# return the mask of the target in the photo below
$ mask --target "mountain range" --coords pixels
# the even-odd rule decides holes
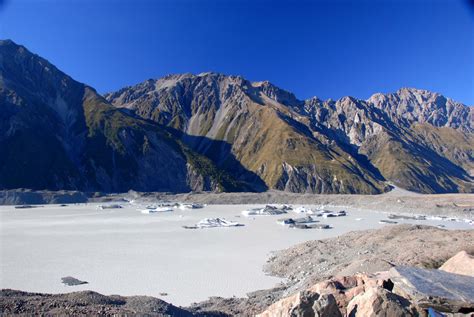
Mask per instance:
[[[425,193],[474,192],[474,109],[433,92],[403,87],[395,93],[373,95],[367,101],[345,96],[337,101],[314,98],[303,100],[267,81],[251,82],[241,77],[212,73],[169,75],[160,79],[153,79],[100,96],[95,89],[74,80],[46,60],[10,40],[2,40],[0,48],[0,188],[65,189],[116,192],[129,190],[182,192],[193,191],[264,191],[270,189],[304,193],[343,193],[376,194],[388,191],[394,185],[408,190]]]

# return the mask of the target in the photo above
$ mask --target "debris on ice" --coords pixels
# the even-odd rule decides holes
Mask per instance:
[[[325,224],[302,224],[294,223],[296,224],[291,224],[290,223],[289,228],[304,229],[329,229],[333,228],[329,225]]]
[[[336,212],[328,211],[324,210],[326,211],[322,211],[322,217],[324,218],[337,217],[346,216],[347,214],[344,210]]]
[[[204,204],[190,203],[178,203],[177,205],[176,203],[176,208],[178,208],[182,210],[191,209],[197,209],[204,208],[205,206]]]
[[[284,225],[297,224],[301,224],[314,223],[319,221],[310,216],[306,216],[308,217],[296,218],[286,218],[277,220],[277,223],[280,224]]]
[[[233,227],[242,226],[244,225],[237,222],[229,221],[223,218],[205,218],[197,223],[196,225],[192,226],[183,226],[183,228],[188,229],[193,229],[221,227]]]
[[[396,224],[399,222],[388,220],[380,220],[379,223],[382,224]]]
[[[141,210],[141,213],[145,214],[149,214],[159,212],[172,212],[173,210],[173,208],[164,206],[166,207],[158,207],[148,208]]]
[[[123,208],[123,206],[118,204],[110,204],[108,205],[101,205],[97,208],[104,210],[105,209],[119,209]]]
[[[267,205],[263,208],[253,208],[242,211],[243,216],[258,216],[271,215],[286,214],[290,209],[291,211],[291,207],[285,205],[282,207],[278,207],[270,205]]]

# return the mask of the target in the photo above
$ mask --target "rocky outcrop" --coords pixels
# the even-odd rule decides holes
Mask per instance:
[[[409,300],[415,305],[421,309],[435,308],[437,311],[452,313],[474,312],[474,277],[450,273],[441,270],[416,268],[412,267],[403,266],[390,269],[390,278],[394,284],[394,292]]]
[[[394,120],[404,120],[410,123],[416,122],[423,123],[428,123],[437,127],[447,127],[464,130],[468,132],[474,132],[474,113],[473,109],[436,93],[425,90],[409,88],[403,88],[394,93],[384,94],[376,94],[370,97],[368,101],[384,111]]]
[[[464,250],[473,251],[474,230],[460,231],[448,231],[430,226],[414,225],[396,225],[375,230],[351,232],[339,237],[306,242],[281,251],[275,252],[265,265],[265,269],[268,273],[289,279],[289,287],[285,294],[288,295],[308,288],[320,281],[335,276],[347,275],[351,276],[358,273],[372,273],[388,270],[394,266],[405,265],[426,268],[438,268],[455,253]],[[433,253],[432,249],[436,249],[436,253]]]
[[[472,250],[472,231],[444,230],[426,226],[397,225],[389,228],[349,233],[337,238],[307,242],[276,254],[276,258],[270,259],[270,273],[287,278],[287,282],[277,288],[250,293],[247,298],[212,298],[205,302],[192,305],[195,312],[212,311],[220,311],[239,316],[284,316],[299,315],[315,316],[322,303],[331,302],[333,297],[342,316],[427,316],[428,307],[444,312],[448,316],[467,316],[471,313],[469,296],[465,296],[464,304],[455,307],[446,295],[442,301],[432,290],[444,289],[454,296],[459,293],[456,288],[466,289],[472,277],[459,275],[449,283],[440,283],[440,276],[448,273],[435,269],[421,269],[428,267],[438,267],[452,257],[457,250],[467,247]],[[404,267],[417,271],[427,271],[439,277],[426,279],[421,275],[417,275],[423,287],[416,292],[423,300],[416,300],[409,293],[398,291],[405,288],[411,289],[413,284],[408,279],[399,277]]]
[[[413,108],[423,108],[425,112],[435,111],[431,103],[421,104],[424,100],[421,96],[410,101],[410,108],[399,104],[400,100],[396,98],[389,98],[385,102],[388,106],[383,108],[377,100],[386,96],[380,94],[366,101],[345,97],[337,101],[325,101],[315,98],[306,101],[304,107],[296,108],[299,113],[310,118],[310,125],[313,130],[326,135],[332,140],[360,155],[360,159],[366,159],[385,179],[389,180],[399,187],[414,191],[427,193],[446,192],[472,192],[472,171],[474,167],[474,134],[472,130],[472,111],[467,107],[456,103],[456,112],[446,105],[452,113],[462,112],[467,114],[459,120],[463,124],[442,124],[437,121],[418,119],[412,114],[405,114]],[[411,89],[412,95],[417,96],[421,91]],[[396,109],[395,114],[389,109]]]
[[[349,303],[347,307],[347,316],[352,317],[401,317],[416,316],[406,306],[410,305],[405,299],[381,287],[374,287],[354,297]]]
[[[474,277],[474,257],[463,250],[458,253],[451,258],[446,261],[439,269],[446,272],[464,275],[470,276]]]
[[[350,276],[336,277],[318,283],[305,290],[280,300],[270,306],[263,312],[257,316],[265,317],[270,316],[350,316],[354,317],[361,316],[412,316],[412,312],[413,308],[409,308],[409,303],[403,298],[393,293],[388,289],[392,286],[386,272],[376,275],[358,274]]]
[[[360,317],[390,317],[425,316],[428,309],[453,315],[474,312],[474,294],[472,287],[474,281],[472,277],[449,273],[438,270],[401,266],[386,271],[373,274],[358,274],[350,276],[336,277],[318,283],[306,289],[288,297],[283,298],[269,306],[266,310],[257,316],[337,316]]]
[[[338,317],[342,317],[333,294],[325,294],[321,295],[313,292],[301,292],[297,294],[279,301],[272,305],[264,312],[256,316],[259,317],[284,317],[288,316],[303,317],[309,316],[320,317],[329,316]]]

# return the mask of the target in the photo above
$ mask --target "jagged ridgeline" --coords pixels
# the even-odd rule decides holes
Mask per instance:
[[[402,89],[392,94],[377,94],[365,101],[347,97],[337,101],[316,99],[299,100],[292,94],[266,82],[250,82],[241,77],[212,73],[172,75],[156,80],[151,79],[137,85],[101,96],[92,88],[75,81],[47,61],[10,41],[0,41],[0,188],[69,189],[115,191],[137,190],[182,192],[193,190],[234,191],[260,191],[276,189],[294,192],[376,194],[389,190],[391,183],[403,188],[424,193],[473,192],[474,148],[473,109],[438,94],[416,89]]]

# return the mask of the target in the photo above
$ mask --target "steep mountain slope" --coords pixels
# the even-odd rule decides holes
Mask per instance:
[[[0,188],[69,189],[116,191],[139,190],[179,191],[202,190],[236,190],[238,185],[230,176],[217,169],[209,160],[195,153],[174,139],[167,131],[155,124],[126,114],[112,106],[92,88],[75,81],[44,59],[11,41],[7,40],[0,43]]]
[[[299,192],[324,193],[379,193],[388,188],[379,175],[374,174],[367,162],[363,164],[324,135],[316,135],[306,126],[305,118],[301,118],[287,106],[301,104],[294,96],[266,82],[252,83],[238,76],[228,76],[212,73],[204,73],[196,76],[189,74],[168,76],[159,80],[149,80],[136,86],[123,89],[115,93],[106,95],[107,99],[117,107],[129,109],[139,116],[166,125],[180,133],[182,140],[194,149],[210,158],[220,167],[228,171],[241,180],[246,180],[260,178],[270,188]]]
[[[249,179],[238,167],[242,167],[261,178],[269,188],[300,192],[329,193],[373,193],[385,190],[385,180],[407,189],[426,193],[457,192],[470,192],[474,191],[472,173],[474,164],[473,121],[472,109],[437,94],[415,89],[403,89],[393,94],[376,94],[366,101],[345,97],[337,101],[324,101],[314,98],[304,101],[298,100],[294,95],[267,82],[252,83],[240,77],[209,73],[197,74],[170,75],[158,80],[152,80],[106,95],[107,99],[118,108],[127,108],[138,116],[158,122],[177,130],[183,141],[201,153],[209,157],[218,165],[242,179]]]
[[[73,80],[47,61],[10,41],[0,41],[0,188],[67,189],[122,191],[131,189],[147,191],[236,190],[265,190],[270,188],[296,192],[323,193],[380,193],[389,189],[389,182],[403,188],[424,193],[474,192],[474,110],[436,93],[406,88],[390,94],[376,94],[366,101],[348,97],[335,101],[318,99],[298,100],[294,95],[267,82],[250,82],[241,77],[213,73],[170,75],[158,80],[151,79],[139,84],[102,97],[94,89]]]
[[[458,104],[458,111],[451,115],[456,117],[440,121],[444,124],[455,122],[456,129],[449,126],[435,127],[435,122],[429,123],[420,115],[407,114],[395,105],[388,105],[389,109],[394,109],[400,113],[395,116],[393,111],[387,111],[371,100],[365,101],[345,97],[335,102],[331,101],[324,102],[316,98],[306,101],[304,108],[299,107],[299,111],[310,117],[313,128],[329,135],[334,140],[343,144],[365,157],[377,168],[384,177],[400,187],[415,191],[427,193],[454,192],[471,192],[473,188],[472,175],[468,175],[473,165],[474,140],[472,130],[472,113],[469,108]],[[458,113],[463,113],[467,115],[457,117]]]

